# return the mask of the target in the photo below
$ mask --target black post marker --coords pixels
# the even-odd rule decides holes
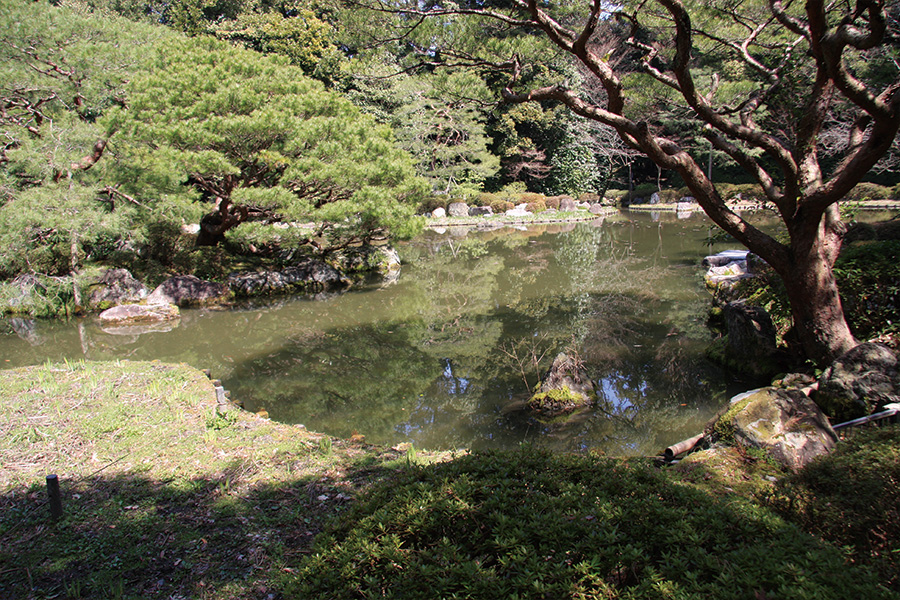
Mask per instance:
[[[46,477],[51,516],[52,516],[53,520],[59,520],[62,516],[62,507],[58,476],[55,474],[51,474]]]

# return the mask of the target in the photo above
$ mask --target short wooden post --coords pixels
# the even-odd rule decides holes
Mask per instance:
[[[51,474],[46,477],[49,501],[51,515],[54,521],[62,518],[62,507],[58,476],[55,474]]]

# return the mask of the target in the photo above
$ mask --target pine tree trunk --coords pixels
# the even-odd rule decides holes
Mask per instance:
[[[791,304],[794,326],[807,357],[821,365],[829,363],[858,344],[853,336],[846,321],[838,288],[833,271],[833,266],[839,254],[844,227],[840,220],[837,205],[832,205],[818,221],[809,218],[794,220],[796,226],[791,233],[792,240],[789,264],[777,266],[773,265],[782,277]]]
[[[852,334],[846,321],[836,283],[830,266],[819,260],[818,264],[798,264],[794,274],[783,276],[790,301],[795,329],[806,355],[820,365],[825,365],[854,347],[857,343]]]

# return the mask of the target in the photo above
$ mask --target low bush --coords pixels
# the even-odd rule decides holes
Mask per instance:
[[[560,195],[546,198],[545,203],[546,207],[549,209],[559,210],[561,199]]]
[[[533,213],[537,213],[541,212],[546,211],[548,207],[542,199],[538,201],[532,201],[526,203],[526,210]]]
[[[602,199],[599,194],[593,193],[583,193],[577,198],[577,202],[582,203],[587,203],[592,204],[601,203]],[[606,194],[609,195],[609,190]]]
[[[774,496],[772,504],[786,516],[797,522],[807,531],[838,546],[849,548],[853,562],[865,564],[874,569],[886,585],[900,593],[900,424],[860,431],[838,446],[833,452],[819,458],[798,473],[780,482],[779,493]]]
[[[486,192],[482,192],[474,198],[473,203],[476,206],[493,206],[494,203],[502,200],[498,195],[491,193]]]
[[[503,213],[508,210],[515,208],[515,205],[511,202],[504,200],[499,199],[494,201],[490,204],[494,214],[499,214]]]
[[[854,335],[861,339],[869,339],[891,333],[900,333],[900,270],[897,265],[900,260],[900,241],[896,240],[858,242],[845,247],[835,265],[835,276],[838,282],[845,313]]]
[[[419,205],[417,209],[417,213],[421,214],[433,212],[436,208],[446,208],[448,204],[448,197],[445,195],[432,195],[425,198]]]
[[[96,275],[96,270],[92,270],[87,274],[81,274],[75,277],[67,276],[60,277],[37,274],[24,274],[12,280],[0,282],[0,314],[44,318],[73,316],[83,310],[83,304],[87,297],[90,276]],[[80,296],[82,304],[77,303]]]
[[[749,183],[744,184],[720,183],[715,186],[723,200],[730,201],[740,200],[743,201],[762,201],[766,199],[763,191],[757,184]]]
[[[640,200],[644,203],[649,202],[651,196],[658,191],[657,185],[652,183],[644,183],[636,186],[629,197],[630,201],[636,203]]]
[[[863,182],[856,185],[844,198],[844,200],[854,201],[881,200],[890,199],[894,196],[894,192],[890,187],[868,182]]]
[[[747,502],[726,502],[669,478],[667,474],[637,463],[583,455],[556,455],[527,448],[513,452],[477,453],[439,464],[407,467],[368,491],[318,542],[305,563],[285,580],[286,597],[319,598],[629,598],[633,599],[806,598],[891,598],[867,572],[846,564],[842,551],[805,534],[772,511]]]

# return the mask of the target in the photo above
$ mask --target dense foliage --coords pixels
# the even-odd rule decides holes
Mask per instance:
[[[321,255],[352,244],[413,234],[419,223],[412,217],[427,187],[416,177],[410,157],[397,148],[390,130],[373,122],[350,103],[278,56],[267,57],[208,38],[185,38],[159,28],[72,10],[4,2],[0,50],[3,54],[5,143],[0,161],[2,256],[0,272],[8,278],[24,271],[60,275],[77,272],[85,261],[128,262],[128,255],[165,258],[160,250],[186,224],[201,222],[198,244],[216,244],[228,235],[234,243],[228,249],[253,253],[280,247],[307,247]],[[306,229],[288,223],[314,223]]]
[[[867,575],[847,564],[840,551],[814,540],[769,511],[747,503],[717,501],[701,492],[676,483],[651,468],[593,456],[555,456],[527,449],[513,453],[483,453],[460,457],[448,463],[406,469],[365,495],[329,533],[318,540],[316,551],[297,574],[288,576],[287,593],[303,598],[438,598],[723,598],[750,597],[802,598],[891,597]]]
[[[900,589],[900,448],[900,426],[894,425],[859,432],[838,446],[833,453],[822,457],[782,483],[774,504],[788,516],[798,521],[806,530],[835,544],[851,549],[854,561],[873,566],[884,582],[895,590]]]

